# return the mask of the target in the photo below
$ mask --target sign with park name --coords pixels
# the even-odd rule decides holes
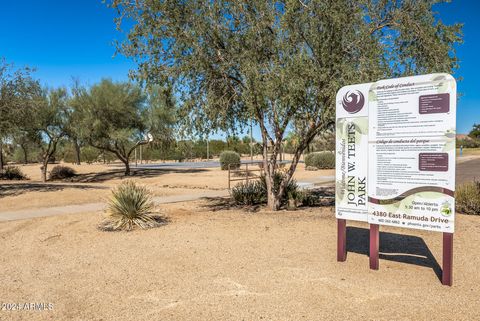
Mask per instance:
[[[343,87],[338,91],[336,99],[336,218],[360,221],[375,224],[453,233],[454,229],[455,205],[454,193],[455,187],[456,90],[456,81],[451,75],[442,73],[392,79]]]

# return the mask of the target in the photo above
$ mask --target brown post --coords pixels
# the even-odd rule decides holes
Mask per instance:
[[[370,269],[377,270],[379,269],[379,225],[377,224],[370,224],[370,236],[369,255]]]
[[[346,259],[347,250],[346,249],[346,220],[344,219],[337,219],[337,261],[340,262],[344,262]]]
[[[248,163],[246,163],[246,182],[248,185],[249,181],[249,176],[248,167]]]
[[[443,253],[442,280],[442,284],[445,285],[452,286],[453,280],[452,281],[453,265],[453,233],[447,233],[443,232]]]

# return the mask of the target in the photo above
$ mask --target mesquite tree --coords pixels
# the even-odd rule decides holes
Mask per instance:
[[[42,181],[46,183],[47,177],[47,171],[48,163],[51,162],[56,152],[58,144],[66,135],[66,126],[68,119],[67,109],[68,103],[68,94],[66,89],[62,88],[56,89],[44,89],[42,94],[34,98],[34,102],[30,109],[31,118],[25,123],[24,128],[27,132],[30,132],[30,136],[35,137],[38,144],[41,150],[41,158],[42,164],[41,169]]]
[[[120,82],[116,83],[109,80],[104,80],[88,89],[84,88],[76,88],[71,104],[81,125],[76,126],[76,135],[90,145],[98,149],[112,153],[125,165],[125,176],[130,175],[130,159],[133,152],[138,146],[150,143],[168,140],[172,133],[172,115],[174,111],[174,104],[170,96],[163,100],[157,95],[146,95],[139,86],[130,83]]]
[[[5,140],[10,140],[17,138],[21,135],[27,137],[23,128],[28,125],[31,119],[29,113],[36,97],[41,94],[41,88],[39,83],[31,77],[31,68],[16,68],[11,64],[7,63],[4,59],[0,59],[0,172],[4,168],[4,156],[3,145]]]
[[[447,26],[440,21],[432,8],[440,0],[283,0],[279,1],[239,0],[193,0],[189,1],[173,0],[112,0],[109,5],[118,11],[117,27],[121,29],[124,20],[127,27],[132,25],[124,42],[118,45],[119,51],[139,63],[136,77],[151,84],[171,83],[180,99],[185,118],[192,123],[189,127],[201,130],[212,128],[227,130],[244,125],[252,117],[261,129],[264,163],[266,170],[269,208],[277,210],[286,187],[293,175],[301,154],[318,133],[330,129],[334,121],[335,95],[339,88],[348,84],[374,81],[383,78],[429,72],[449,72],[457,66],[453,44],[461,40],[461,25]],[[286,131],[294,127],[298,133],[299,140],[295,147],[293,159],[278,190],[273,189],[273,179],[277,166],[277,159]]]

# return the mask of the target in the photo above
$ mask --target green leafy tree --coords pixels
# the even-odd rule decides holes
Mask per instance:
[[[139,146],[154,142],[167,141],[173,133],[173,119],[170,115],[175,112],[172,97],[160,98],[169,93],[154,91],[148,96],[143,93],[140,87],[130,83],[116,83],[106,79],[88,89],[79,89],[72,101],[72,105],[80,114],[81,129],[77,133],[82,139],[95,148],[112,153],[125,165],[125,176],[130,175],[130,159],[135,149]]]
[[[317,134],[333,128],[336,91],[346,84],[375,81],[383,78],[434,72],[448,72],[457,67],[454,44],[461,41],[461,25],[446,26],[437,16],[432,6],[441,1],[431,0],[383,0],[302,0],[264,1],[246,0],[214,1],[146,0],[140,1],[114,0],[109,3],[119,14],[118,27],[122,27],[122,21],[134,22],[125,41],[118,46],[119,51],[139,63],[136,77],[151,84],[162,84],[168,81],[181,98],[183,119],[190,121],[189,127],[202,132],[213,128],[229,131],[248,124],[251,118],[260,126],[269,207],[276,211],[280,206],[282,197],[294,173],[301,154]],[[293,159],[278,189],[273,187],[279,154],[286,131],[294,125],[300,140],[293,152]]]
[[[82,160],[81,153],[82,148],[85,144],[81,138],[82,131],[84,130],[82,122],[82,112],[81,108],[74,108],[77,106],[76,101],[81,93],[82,89],[79,79],[73,79],[73,83],[71,91],[73,96],[70,99],[67,110],[68,117],[67,118],[66,131],[66,135],[71,144],[74,157],[73,163],[80,165]],[[70,156],[68,160],[71,160]]]
[[[480,140],[480,124],[474,124],[472,129],[469,134],[469,137],[474,138],[472,139]]]
[[[11,64],[7,63],[4,59],[0,59],[0,170],[3,171],[4,163],[4,144],[7,139],[11,140],[15,137],[17,141],[21,138],[26,144],[27,137],[20,138],[26,134],[23,128],[31,119],[33,115],[27,114],[32,110],[29,108],[34,103],[35,99],[42,90],[38,82],[31,77],[32,69],[28,68],[23,68],[17,69]]]
[[[25,126],[24,129],[29,133],[30,137],[34,137],[41,151],[40,156],[42,164],[41,168],[42,180],[45,183],[47,179],[47,171],[48,163],[54,158],[59,142],[66,136],[66,126],[68,118],[67,110],[68,102],[68,93],[63,87],[58,89],[44,89],[42,95],[35,97],[34,102],[29,110],[33,116]]]
[[[36,148],[35,140],[31,133],[22,128],[17,128],[12,135],[14,145],[21,150],[23,163],[27,164],[31,158],[31,152]]]

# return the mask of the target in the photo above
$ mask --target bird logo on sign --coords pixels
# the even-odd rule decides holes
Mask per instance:
[[[363,107],[365,103],[365,99],[363,93],[357,90],[353,90],[355,91],[347,91],[343,98],[342,103],[343,108],[349,113],[353,114],[359,112]]]

